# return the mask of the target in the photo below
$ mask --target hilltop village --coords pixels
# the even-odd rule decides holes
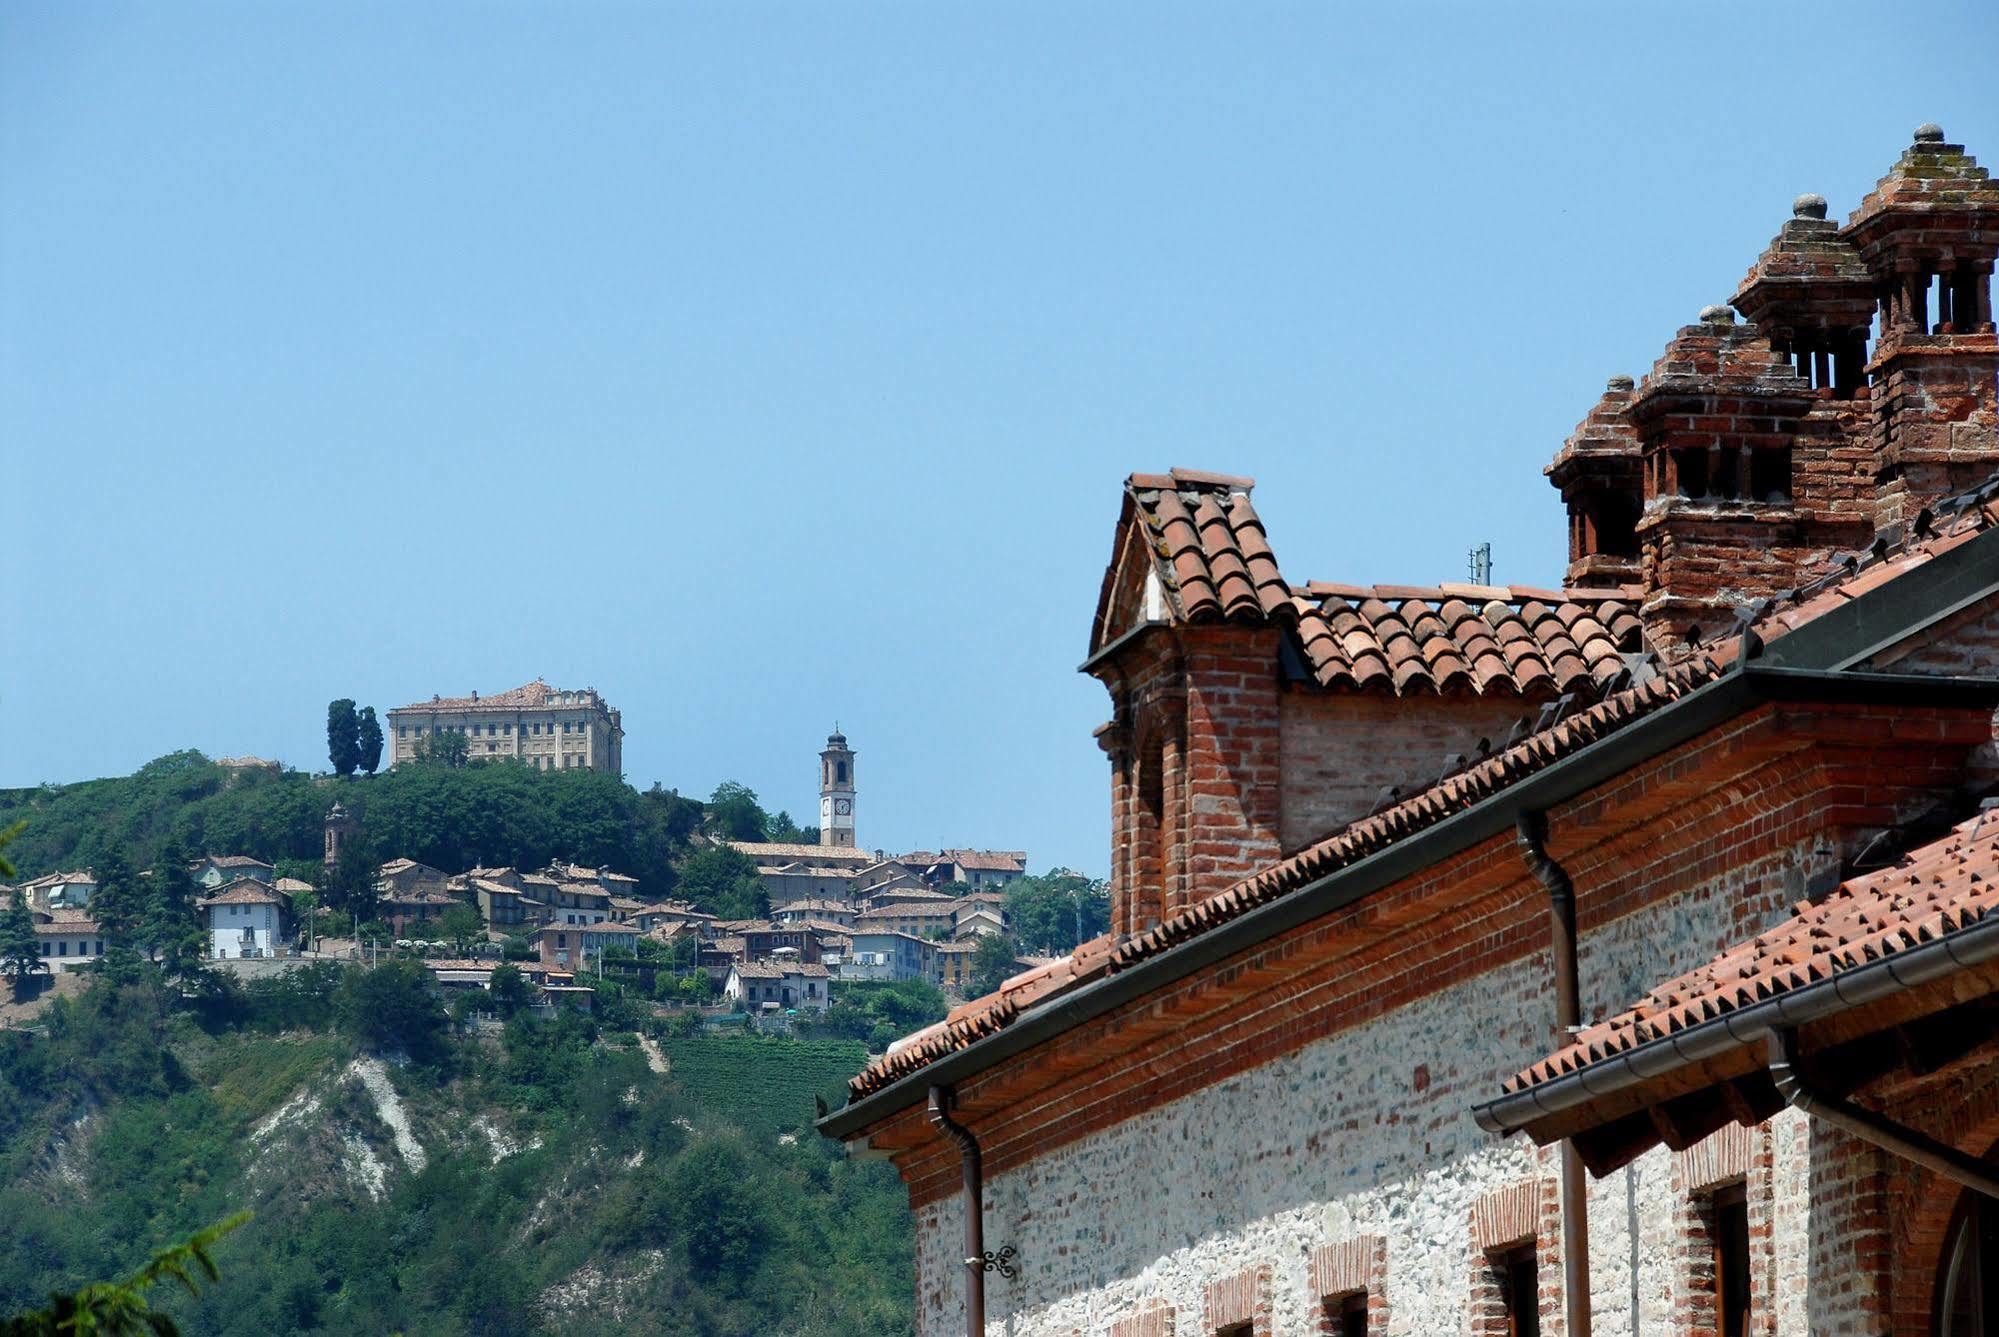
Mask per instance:
[[[691,837],[712,852],[726,851],[755,874],[755,917],[723,918],[686,898],[647,899],[629,872],[557,861],[536,869],[482,865],[452,872],[401,856],[374,863],[365,894],[367,935],[358,909],[332,914],[321,896],[365,843],[364,822],[336,799],[325,816],[321,867],[312,879],[280,873],[276,863],[241,853],[209,853],[186,863],[203,956],[216,966],[248,977],[318,960],[377,960],[385,952],[419,958],[441,991],[492,990],[496,969],[517,970],[536,1007],[589,1009],[607,962],[706,981],[672,997],[707,1019],[779,1026],[826,1013],[843,984],[922,982],[962,998],[985,938],[988,970],[1010,972],[1051,958],[1013,955],[1005,889],[1028,875],[1026,851],[951,848],[894,854],[858,845],[856,753],[836,730],[819,756],[820,824],[809,842]],[[561,691],[539,681],[502,694],[433,700],[387,713],[396,765],[422,765],[442,746],[462,765],[498,759],[540,770],[612,770],[621,757],[621,718],[593,691]],[[113,936],[100,921],[97,873],[87,868],[53,872],[0,888],[0,904],[18,903],[31,919],[37,969],[52,975],[86,970],[103,959]],[[236,757],[224,769],[276,771],[275,763]]]

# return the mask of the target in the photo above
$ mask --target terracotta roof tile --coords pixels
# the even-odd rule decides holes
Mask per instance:
[[[478,695],[454,698],[435,697],[395,708],[390,714],[408,712],[467,712],[504,711],[547,708],[557,704],[551,698],[568,693],[571,689],[555,689],[538,677],[533,682],[490,696]],[[579,698],[575,705],[608,709],[594,689],[580,689],[573,693]]]
[[[1292,597],[1297,633],[1310,673],[1322,687],[1403,695],[1419,692],[1550,696],[1575,690],[1596,696],[1625,669],[1624,654],[1643,648],[1635,592],[1618,589],[1537,590],[1525,587],[1415,586],[1356,587],[1313,583]]]
[[[1257,622],[1290,617],[1289,592],[1248,493],[1254,480],[1175,468],[1170,475],[1133,474],[1126,485],[1181,617],[1190,622],[1229,620]]]
[[[95,935],[99,930],[99,926],[94,920],[83,918],[68,919],[59,917],[51,921],[35,923],[34,928],[35,933],[40,936],[50,936]]]
[[[287,904],[286,898],[279,896],[271,886],[257,878],[237,877],[214,895],[198,899],[196,904],[201,907],[220,904]]]
[[[848,1083],[855,1100],[1007,1026],[1025,1007],[1052,993],[1138,963],[1449,817],[1660,709],[1720,675],[1736,660],[1739,638],[1732,633],[1691,647],[1682,663],[1605,698],[1401,800],[1141,933],[1119,941],[1107,935],[1082,945],[1066,961],[1067,975],[1028,973],[994,995],[968,1001],[937,1025],[914,1034]],[[1975,488],[1932,505],[1899,549],[1887,546],[1834,563],[1822,576],[1755,610],[1751,626],[1770,642],[1856,597],[1855,589],[1878,565],[1899,574],[1971,539],[1999,521],[1999,475]],[[1586,613],[1615,638],[1634,616],[1625,593],[1460,587],[1434,590],[1437,617],[1449,623],[1444,600],[1491,595],[1482,606],[1496,612],[1451,637],[1476,676],[1501,691],[1531,657],[1522,649],[1510,660],[1499,650],[1503,626],[1516,617],[1528,640],[1538,645],[1533,627],[1546,639],[1548,612],[1569,632],[1585,660],[1593,665],[1604,656],[1589,649],[1599,638],[1580,622]],[[1379,588],[1313,584],[1302,593],[1360,651],[1347,662],[1375,661],[1372,673],[1387,676],[1390,655],[1359,609],[1369,600],[1388,608]]]
[[[1705,965],[1660,984],[1633,1008],[1581,1031],[1575,1042],[1511,1078],[1504,1087],[1508,1093],[1531,1087],[1756,1003],[1946,936],[1999,911],[1999,817],[1966,822],[1949,836],[1909,854],[1897,866],[1847,881],[1819,903],[1800,903],[1792,916],[1763,933],[1727,949]]]

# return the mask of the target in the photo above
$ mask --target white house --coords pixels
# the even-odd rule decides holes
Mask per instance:
[[[103,955],[104,944],[98,924],[75,910],[57,910],[52,914],[36,914],[35,933],[41,957],[52,974],[71,971],[93,962]]]
[[[287,901],[269,884],[255,877],[237,878],[215,895],[198,900],[197,905],[206,915],[211,957],[217,959],[280,955],[287,943]]]
[[[86,871],[52,873],[23,882],[18,886],[26,902],[33,909],[47,911],[64,908],[79,909],[86,907],[97,886],[93,873]]]
[[[896,981],[924,979],[937,983],[938,973],[935,944],[905,932],[858,930],[852,934],[850,949],[841,965],[841,979]]]
[[[733,965],[723,987],[723,996],[746,1011],[785,1010],[825,1012],[830,1000],[830,973],[824,965],[793,960],[774,959],[760,963],[737,963]]]

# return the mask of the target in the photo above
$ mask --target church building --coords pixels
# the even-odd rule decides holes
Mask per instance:
[[[1570,562],[1560,587],[1320,584],[1286,575],[1242,477],[1177,469],[1125,481],[1083,668],[1106,688],[1113,915],[1111,931],[890,1047],[818,1126],[856,1154],[891,1158],[907,1184],[917,1223],[917,1331],[927,1337],[1564,1336],[1993,1337],[1999,1330],[1999,355],[1991,308],[1999,190],[1965,150],[1928,125],[1842,224],[1805,195],[1733,294],[1672,335],[1645,377],[1614,376],[1546,471],[1567,509]]]
[[[732,847],[754,860],[765,892],[773,909],[805,901],[848,901],[855,878],[882,858],[880,852],[858,848],[855,833],[856,776],[853,751],[836,725],[820,755],[820,825],[817,845],[777,842],[731,841]]]

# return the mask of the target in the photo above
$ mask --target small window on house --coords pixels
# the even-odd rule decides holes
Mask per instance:
[[[1535,1246],[1530,1242],[1496,1255],[1493,1261],[1500,1278],[1508,1337],[1540,1337],[1538,1267]]]
[[[1719,1337],[1748,1337],[1750,1330],[1751,1298],[1748,1218],[1746,1192],[1741,1184],[1715,1191],[1711,1201],[1711,1226],[1714,1254],[1713,1263],[1716,1291],[1716,1331]]]

